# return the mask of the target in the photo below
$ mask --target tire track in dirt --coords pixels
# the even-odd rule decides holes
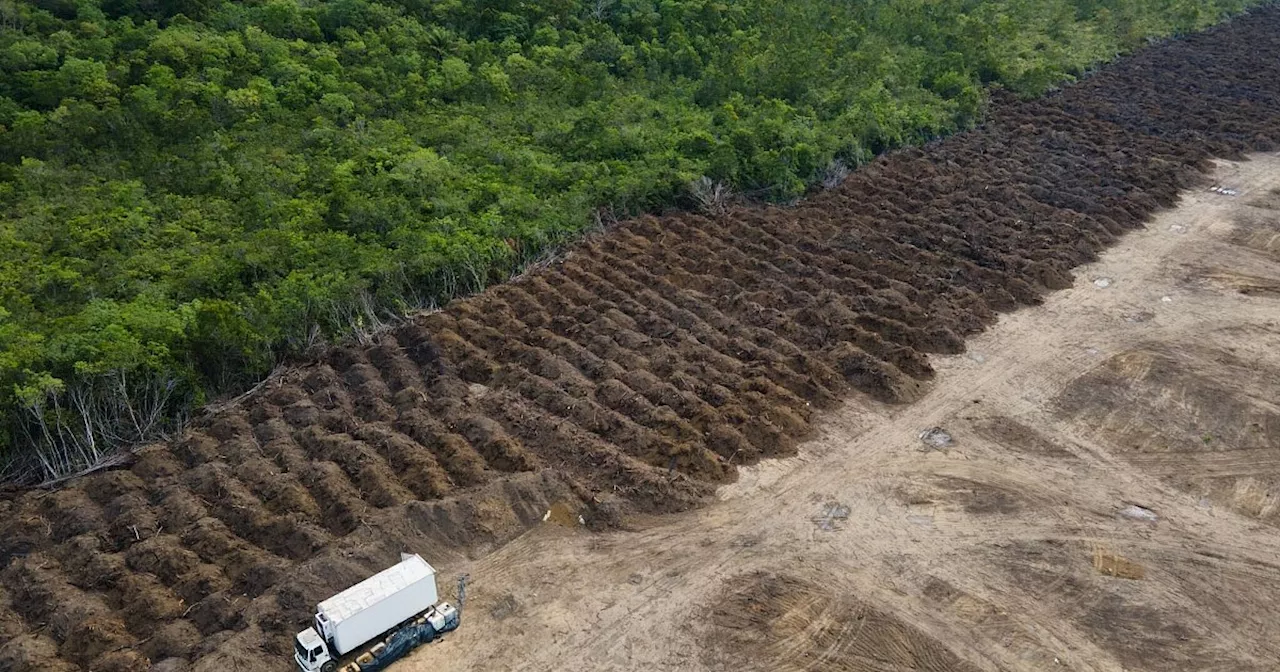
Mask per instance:
[[[0,667],[15,669],[132,669],[148,658],[171,669],[224,665],[236,660],[288,667],[279,650],[310,603],[393,557],[397,544],[489,547],[508,539],[553,498],[600,525],[631,512],[668,512],[695,506],[742,463],[790,454],[808,432],[814,409],[828,408],[853,390],[887,401],[912,401],[933,374],[925,353],[955,353],[1001,311],[1036,303],[1044,292],[1070,285],[1070,268],[1088,260],[1196,181],[1212,155],[1230,157],[1280,144],[1280,10],[1271,7],[1214,30],[1150,48],[1040,101],[1020,102],[996,94],[989,120],[975,131],[877,159],[834,189],[814,195],[795,208],[740,207],[714,219],[690,214],[640,217],[581,243],[552,264],[378,337],[370,346],[337,348],[268,382],[260,391],[196,423],[182,441],[143,449],[129,468],[90,476],[51,492],[9,493],[0,502],[0,629]],[[312,578],[300,586],[281,586],[294,570]],[[1270,250],[1265,230],[1254,245]]]
[[[1206,474],[1199,459],[1187,459],[1178,473],[1169,469],[1179,457],[1275,448],[1276,324],[1275,299],[1192,282],[1208,258],[1267,277],[1280,277],[1278,266],[1240,245],[1236,220],[1259,215],[1247,205],[1280,185],[1280,156],[1262,154],[1243,162],[1218,162],[1214,175],[1236,193],[1222,194],[1203,185],[1081,273],[1089,277],[975,338],[970,355],[934,358],[939,376],[922,400],[904,409],[852,398],[819,422],[819,435],[794,459],[774,460],[743,470],[742,482],[718,488],[716,503],[694,513],[600,535],[543,524],[500,550],[450,568],[470,573],[471,627],[403,662],[408,671],[452,665],[497,670],[624,669],[954,669],[1031,669],[1269,670],[1275,667],[1279,574],[1267,504],[1277,491],[1264,467],[1231,488],[1235,475]],[[919,431],[944,426],[954,441],[945,448],[922,444]],[[1171,456],[1154,472],[1146,455]],[[1154,521],[1128,508],[1135,502],[1154,514]],[[1201,496],[1205,480],[1226,485]],[[759,575],[782,577],[773,590]],[[1275,226],[1274,214],[1254,224]]]

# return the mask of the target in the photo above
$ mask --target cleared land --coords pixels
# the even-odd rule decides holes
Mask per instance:
[[[904,408],[856,397],[818,422],[818,436],[792,457],[745,468],[712,505],[641,529],[603,534],[546,523],[493,554],[455,568],[471,574],[465,627],[396,669],[575,670],[839,671],[1114,670],[1146,671],[1275,670],[1280,657],[1280,362],[1280,296],[1252,291],[1259,279],[1280,280],[1280,154],[1221,164],[1213,176],[1236,197],[1201,188],[1079,272],[1073,288],[1050,295],[1043,305],[1013,313],[970,342],[967,354],[932,358],[937,377],[919,401]],[[949,445],[931,445],[919,434],[937,426],[952,437]],[[1154,522],[1130,510],[1134,504],[1155,514]]]
[[[1043,669],[1055,657],[1087,669],[1274,668],[1277,537],[1267,522],[1276,506],[1267,457],[1277,450],[1275,410],[1277,285],[1274,162],[1251,161],[1220,177],[1237,197],[1206,190],[1211,157],[1272,150],[1280,140],[1280,10],[1270,9],[1205,34],[1152,48],[1050,98],[1034,102],[999,101],[984,127],[919,150],[889,155],[794,209],[740,208],[718,217],[676,216],[626,222],[526,276],[384,335],[376,346],[336,350],[203,419],[182,441],[143,449],[131,466],[81,479],[53,492],[10,493],[0,507],[0,669],[78,669],[288,669],[291,636],[317,600],[387,564],[406,547],[451,570],[470,567],[476,582],[464,629],[414,660],[469,669],[630,669],[646,661],[665,668],[801,665],[830,669]],[[1041,303],[1047,291],[1072,287],[1071,272],[1189,188],[1198,190],[1173,224],[1125,238],[1105,289],[1092,285],[1094,266],[1074,288],[978,337],[965,359],[965,339],[994,324],[997,312]],[[557,520],[608,528],[707,504],[719,488],[721,502],[644,531],[595,535],[544,527],[502,547],[555,507]],[[917,452],[916,430],[941,424],[959,438],[947,451]],[[1114,518],[1126,498],[1158,510],[1155,526]],[[796,442],[818,436],[798,458],[741,471],[762,458],[796,455]],[[1218,202],[1238,204],[1234,226],[1204,213]],[[1158,248],[1125,259],[1123,250],[1158,234]],[[855,637],[858,622],[897,653]],[[815,409],[830,411],[814,431]]]

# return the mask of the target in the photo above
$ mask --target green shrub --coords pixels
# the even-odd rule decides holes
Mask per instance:
[[[0,452],[29,448],[34,408],[58,409],[49,420],[75,418],[69,398],[102,400],[121,390],[171,389],[164,412],[245,387],[291,353],[505,278],[529,260],[581,233],[601,206],[621,215],[688,202],[687,186],[703,177],[756,198],[785,201],[886,149],[946,134],[974,123],[981,111],[983,85],[994,81],[1025,95],[1039,94],[1150,38],[1202,27],[1253,4],[1253,0],[934,0],[741,0],[551,0],[546,2],[382,0],[223,2],[216,0],[85,0],[11,4],[0,37],[0,412]]]

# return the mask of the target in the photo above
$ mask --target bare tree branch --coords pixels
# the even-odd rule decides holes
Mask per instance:
[[[159,375],[131,377],[124,371],[119,370],[74,382],[61,391],[51,391],[23,406],[16,433],[27,451],[0,456],[0,475],[5,481],[28,485],[58,482],[70,476],[116,464],[128,457],[128,451],[137,446],[166,437],[179,430],[186,421],[185,404],[174,396],[181,387],[175,378]]]

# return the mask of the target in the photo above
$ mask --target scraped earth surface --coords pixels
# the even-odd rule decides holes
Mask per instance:
[[[0,494],[0,669],[288,670],[291,639],[316,602],[413,550],[475,581],[462,630],[402,666],[409,669],[726,669],[1053,669],[1275,669],[1276,370],[1280,288],[1275,149],[1280,142],[1280,8],[1270,8],[1203,34],[1150,48],[1048,98],[1027,103],[997,97],[987,124],[964,135],[881,158],[795,208],[740,207],[714,218],[678,214],[623,222],[520,278],[383,334],[373,345],[336,349],[274,377],[253,393],[207,413],[181,440],[140,450],[132,464],[54,489]],[[1157,512],[1155,523],[1118,516],[1133,504]],[[919,431],[940,426],[952,439],[921,443]]]
[[[991,330],[970,340],[967,354],[932,357],[936,378],[917,403],[899,407],[856,397],[826,415],[796,457],[762,462],[719,490],[716,504],[639,529],[603,534],[547,523],[484,558],[455,567],[471,576],[463,628],[396,668],[425,671],[447,666],[491,670],[819,670],[823,671],[1120,670],[1276,670],[1280,663],[1280,299],[1216,279],[1222,270],[1280,280],[1280,260],[1266,244],[1280,236],[1280,210],[1265,204],[1280,195],[1280,154],[1220,164],[1212,177],[1240,192],[1233,197],[1200,188],[1077,273],[1074,287],[1050,295],[1042,305],[1005,316]],[[921,432],[937,427],[952,437],[946,445],[921,440]]]

